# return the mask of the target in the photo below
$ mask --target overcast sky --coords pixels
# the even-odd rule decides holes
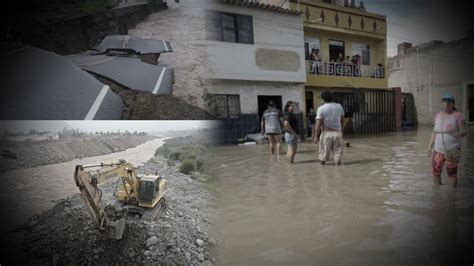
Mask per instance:
[[[473,18],[469,19],[472,15],[467,1],[427,0],[368,0],[363,1],[367,11],[385,15],[387,16],[388,38],[388,56],[396,55],[397,51],[397,44],[403,42],[410,42],[416,45],[434,40],[442,40],[447,42],[462,38],[466,35],[467,30],[474,27]],[[356,0],[357,4],[361,0]]]
[[[210,128],[218,126],[216,121],[190,121],[186,120],[180,121],[129,121],[124,121],[0,121],[0,129],[2,132],[6,130],[16,132],[20,131],[27,132],[31,129],[35,129],[39,131],[60,131],[66,127],[70,127],[76,129],[81,129],[88,132],[103,131],[117,131],[119,128],[121,132],[127,131],[132,132],[136,131],[143,132],[149,132],[170,131],[196,129]]]

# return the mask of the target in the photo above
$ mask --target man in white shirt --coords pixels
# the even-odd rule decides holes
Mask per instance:
[[[332,92],[326,91],[321,94],[321,97],[325,103],[317,109],[316,124],[313,134],[313,140],[315,144],[319,144],[319,156],[320,162],[323,166],[329,159],[330,153],[332,152],[334,156],[335,165],[341,165],[341,158],[343,153],[342,134],[342,123],[344,115],[344,110],[340,104],[332,102]]]

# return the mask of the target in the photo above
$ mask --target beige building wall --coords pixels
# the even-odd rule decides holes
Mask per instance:
[[[466,99],[467,86],[474,83],[474,68],[471,66],[474,61],[474,40],[464,39],[453,42],[444,44],[434,45],[430,47],[419,46],[411,48],[403,55],[398,55],[389,59],[389,87],[401,87],[402,92],[413,93],[417,117],[419,124],[433,124],[434,115],[441,110],[441,99],[443,94],[447,92],[453,94],[456,100],[456,108],[463,113],[467,120],[467,106]]]

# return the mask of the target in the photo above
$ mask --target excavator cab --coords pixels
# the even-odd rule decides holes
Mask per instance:
[[[153,208],[163,196],[166,184],[161,177],[157,176],[149,175],[139,177],[139,206]]]

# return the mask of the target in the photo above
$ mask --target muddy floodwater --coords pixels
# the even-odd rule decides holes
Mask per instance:
[[[124,151],[105,155],[75,159],[67,162],[45,165],[31,168],[11,170],[4,173],[0,173],[3,191],[0,195],[0,199],[2,203],[2,213],[7,215],[8,221],[2,222],[2,228],[1,232],[5,232],[14,228],[25,221],[30,217],[52,207],[56,201],[74,194],[79,193],[73,178],[75,166],[79,164],[91,164],[115,161],[122,159],[130,162],[135,166],[142,165],[154,156],[156,149],[162,145],[164,139],[155,139]]]
[[[294,165],[287,164],[284,155],[270,156],[265,145],[231,146],[217,148],[215,152],[215,173],[218,178],[216,185],[218,206],[213,218],[216,224],[216,233],[219,244],[217,250],[219,263],[223,265],[460,265],[473,265],[474,259],[474,129],[463,141],[463,154],[458,172],[460,185],[455,190],[445,185],[432,185],[430,161],[427,157],[426,150],[430,135],[429,129],[421,129],[417,131],[396,133],[370,137],[346,138],[351,147],[344,149],[343,166],[336,167],[331,163],[322,167],[317,159],[317,145],[310,143],[301,143]],[[443,182],[448,181],[444,169]]]

